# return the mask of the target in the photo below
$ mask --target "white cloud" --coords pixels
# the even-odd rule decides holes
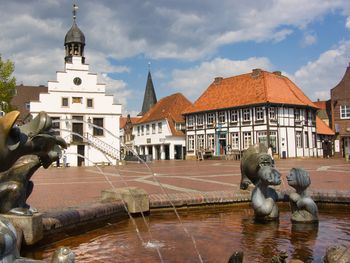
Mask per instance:
[[[197,99],[201,94],[209,85],[213,81],[215,77],[227,77],[241,74],[249,72],[254,68],[261,68],[265,70],[271,70],[272,66],[268,58],[257,58],[253,57],[246,60],[238,61],[221,58],[216,58],[212,61],[204,62],[201,64],[192,68],[184,70],[174,70],[172,73],[172,79],[168,85],[170,87],[181,92],[186,96],[192,99]]]
[[[336,47],[321,54],[317,60],[309,62],[294,73],[291,77],[300,88],[308,95],[310,99],[315,100],[319,98],[322,99],[330,99],[330,89],[334,88],[340,81],[345,71],[349,61],[350,47],[350,41],[346,41],[341,43]]]
[[[346,25],[346,29],[347,27],[350,31],[350,16],[348,17],[347,18],[346,23],[345,27]]]
[[[306,33],[305,33],[301,42],[301,46],[304,47],[310,46],[316,44],[317,42],[317,36],[313,33],[308,33],[310,32]]]

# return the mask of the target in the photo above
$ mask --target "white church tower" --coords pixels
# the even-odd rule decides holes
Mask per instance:
[[[39,101],[31,102],[30,107],[31,114],[35,117],[40,111],[45,111],[52,117],[57,134],[64,138],[68,144],[68,148],[61,159],[61,164],[64,162],[71,166],[89,166],[102,163],[115,164],[120,157],[119,154],[120,145],[119,140],[119,119],[121,115],[121,105],[113,103],[113,95],[105,95],[105,84],[97,83],[97,74],[89,72],[89,65],[85,63],[84,51],[85,43],[85,37],[82,31],[78,27],[76,21],[76,14],[77,6],[73,5],[73,25],[67,33],[65,37],[65,66],[64,71],[57,71],[57,81],[48,81],[48,93],[40,94]]]

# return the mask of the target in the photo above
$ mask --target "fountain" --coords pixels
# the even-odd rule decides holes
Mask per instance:
[[[78,262],[84,262],[93,259],[99,262],[118,260],[129,262],[140,260],[152,262],[158,261],[185,262],[189,259],[201,262],[227,262],[232,254],[231,262],[239,262],[243,257],[251,262],[259,258],[265,263],[273,256],[270,252],[275,249],[273,258],[280,260],[286,255],[282,250],[287,248],[287,253],[296,259],[301,254],[304,261],[322,258],[326,249],[322,244],[332,244],[334,238],[349,239],[349,220],[342,220],[339,211],[333,209],[321,210],[314,214],[312,209],[314,202],[306,193],[307,184],[297,179],[300,173],[307,178],[302,169],[291,169],[288,178],[289,185],[296,189],[296,193],[281,193],[268,186],[280,184],[280,174],[272,164],[271,158],[258,148],[248,150],[241,164],[243,185],[247,187],[251,181],[255,186],[251,197],[253,210],[245,206],[234,209],[218,208],[210,213],[211,207],[204,210],[178,210],[177,205],[181,205],[184,201],[175,198],[162,189],[168,200],[167,204],[175,213],[175,218],[164,212],[158,213],[153,210],[149,217],[141,211],[142,217],[135,217],[129,213],[123,220],[84,235],[63,240],[51,245],[45,244],[45,249],[39,248],[39,256],[28,252],[24,255],[43,260],[49,260],[53,253],[56,260],[72,260],[72,253],[68,246],[75,252]],[[33,189],[30,177],[41,166],[46,167],[58,157],[60,149],[65,146],[63,140],[50,134],[50,118],[43,113],[28,126],[17,128],[8,124],[9,116],[5,118],[7,124],[0,126],[5,136],[3,144],[6,148],[0,150],[3,179],[3,187],[7,202],[2,207],[2,212],[24,217],[36,216],[35,210],[28,205],[26,201]],[[118,192],[111,181],[112,194],[111,199],[121,199],[121,204],[116,200],[98,206],[61,212],[57,212],[55,216],[47,215],[44,223],[46,234],[56,235],[63,228],[71,229],[72,225],[79,226],[83,219],[92,220],[91,209],[98,209],[101,213],[101,206],[113,211],[119,205],[118,211],[109,212],[112,216],[124,214],[130,210],[129,204],[137,199],[134,193],[120,174],[116,173],[125,184],[124,194],[129,196],[129,202],[121,193],[119,197],[113,194]],[[16,260],[19,256],[17,248],[13,242],[17,239],[12,224],[6,219],[2,219],[2,235],[11,237],[13,241],[9,255]],[[340,247],[329,251],[329,258],[339,258],[340,253],[346,254],[348,247]],[[303,220],[312,224],[296,224],[298,220],[293,220],[295,212],[306,216],[312,220]],[[236,193],[233,202],[240,201],[244,203],[249,200],[244,193]],[[342,225],[343,229],[336,229],[332,235],[323,231],[333,226],[336,220],[338,225]],[[284,200],[289,196],[292,214],[280,200]],[[211,203],[209,194],[201,193],[203,203]],[[162,187],[155,173],[144,163],[156,182]],[[156,203],[149,200],[150,209],[156,208]],[[189,200],[187,202],[195,205],[196,194],[193,194],[193,201]],[[349,211],[344,208],[345,216],[349,217]],[[97,222],[101,218],[95,217],[92,222]],[[147,234],[149,239],[142,238]],[[79,217],[80,222],[74,220]],[[320,224],[313,224],[318,220]],[[32,252],[38,248],[32,248]],[[9,156],[8,164],[6,157]],[[137,236],[134,240],[136,230]],[[185,234],[185,238],[180,236]]]

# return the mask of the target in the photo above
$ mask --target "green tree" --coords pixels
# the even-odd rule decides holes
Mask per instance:
[[[13,62],[9,60],[3,61],[0,53],[0,110],[7,112],[11,110],[12,108],[10,104],[12,99],[15,94],[16,84],[16,80],[14,76],[12,76],[12,75],[14,71],[15,67]]]

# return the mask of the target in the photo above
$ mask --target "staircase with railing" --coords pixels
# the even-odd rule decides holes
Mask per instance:
[[[86,133],[86,138],[88,142],[91,146],[105,154],[115,160],[119,160],[120,154],[119,150],[115,148],[109,144],[105,142],[97,137],[93,136],[92,134]]]

